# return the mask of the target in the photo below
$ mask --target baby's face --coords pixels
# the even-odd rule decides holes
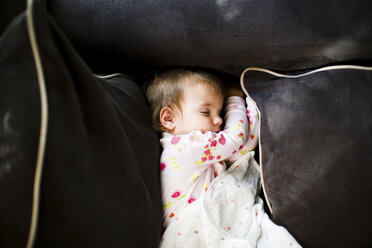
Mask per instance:
[[[221,129],[222,119],[220,116],[223,106],[223,96],[210,86],[202,83],[200,83],[186,87],[183,93],[183,99],[181,102],[182,111],[178,109],[175,110],[175,116],[174,120],[175,126],[174,135],[186,134],[194,130],[199,130],[203,133],[208,131],[219,132]]]

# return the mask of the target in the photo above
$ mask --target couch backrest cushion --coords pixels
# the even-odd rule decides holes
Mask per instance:
[[[251,96],[256,102],[261,111],[262,119],[261,131],[263,176],[269,202],[273,208],[272,216],[275,222],[284,226],[293,234],[304,247],[368,247],[372,242],[372,216],[370,212],[372,201],[372,170],[371,166],[372,162],[372,71],[342,69],[321,72],[295,79],[270,77],[260,72],[246,72],[245,85]]]
[[[101,79],[96,77],[81,59],[63,34],[46,12],[36,8],[35,18],[36,36],[46,83],[49,112],[46,145],[40,195],[40,212],[35,247],[157,247],[160,238],[162,213],[160,196],[159,171],[159,144],[157,135],[151,127],[149,109],[138,84],[126,78]],[[0,39],[0,75],[1,79],[0,94],[0,247],[25,247],[30,224],[34,177],[40,127],[40,99],[38,81],[28,35],[25,15],[21,15],[12,24]]]
[[[264,0],[256,1],[237,0],[239,1],[220,0],[192,1],[186,0],[138,1],[68,0],[49,0],[48,9],[66,33],[90,67],[95,71],[103,70],[116,72],[126,70],[131,73],[155,67],[174,66],[199,66],[238,76],[246,66],[257,66],[279,70],[299,70],[341,61],[372,59],[372,23],[370,17],[372,6],[369,0],[348,1],[350,0],[326,1],[319,0],[305,1]]]

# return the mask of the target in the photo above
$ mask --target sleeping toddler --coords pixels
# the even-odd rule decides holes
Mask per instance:
[[[152,122],[155,130],[162,132],[161,144],[163,148],[160,161],[163,210],[163,228],[167,230],[169,226],[174,226],[175,234],[168,234],[171,238],[166,240],[168,229],[164,234],[161,246],[166,247],[174,247],[178,242],[185,247],[207,247],[224,247],[228,238],[221,229],[220,222],[216,224],[221,235],[211,240],[202,237],[203,232],[209,233],[201,227],[196,230],[202,223],[203,217],[198,216],[200,210],[196,210],[187,217],[183,210],[196,208],[204,201],[209,191],[216,189],[209,189],[216,178],[226,178],[226,161],[230,164],[235,162],[244,155],[249,161],[254,160],[251,152],[257,143],[256,119],[255,110],[245,106],[244,93],[239,89],[229,87],[226,91],[227,98],[225,102],[220,80],[216,76],[200,71],[177,69],[165,71],[156,75],[147,85],[146,94],[152,113]],[[217,206],[211,209],[221,208],[218,215],[232,208],[211,202]],[[183,219],[187,223],[181,225],[183,230],[186,228],[190,230],[180,232],[175,222],[181,223]],[[256,242],[261,235],[260,227],[255,228],[258,232]],[[221,115],[224,106],[224,127],[221,131],[223,121]],[[189,222],[193,217],[198,218],[198,222]],[[257,183],[253,183],[254,192],[258,188]],[[252,224],[244,231],[248,233],[252,228]],[[257,192],[245,194],[252,195],[253,200]],[[292,237],[291,244],[298,245]],[[181,242],[181,235],[188,238]],[[223,190],[230,190],[228,184]],[[229,225],[225,231],[232,231]],[[283,227],[285,234],[291,235]],[[238,219],[244,220],[243,216],[238,216]],[[253,223],[250,219],[245,222]],[[236,203],[229,199],[229,203]],[[209,228],[216,223],[208,225]],[[235,215],[240,211],[234,211]],[[248,204],[253,206],[253,202]],[[195,242],[191,241],[195,237]]]

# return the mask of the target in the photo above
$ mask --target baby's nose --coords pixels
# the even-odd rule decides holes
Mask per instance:
[[[218,118],[217,116],[214,120],[214,124],[219,126],[222,125],[223,120],[222,119],[222,118],[218,116]]]

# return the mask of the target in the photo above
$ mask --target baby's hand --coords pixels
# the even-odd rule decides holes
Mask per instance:
[[[238,96],[242,98],[244,98],[244,92],[239,88],[235,86],[229,86],[225,88],[227,89],[226,90],[225,93],[226,97],[234,96]]]

